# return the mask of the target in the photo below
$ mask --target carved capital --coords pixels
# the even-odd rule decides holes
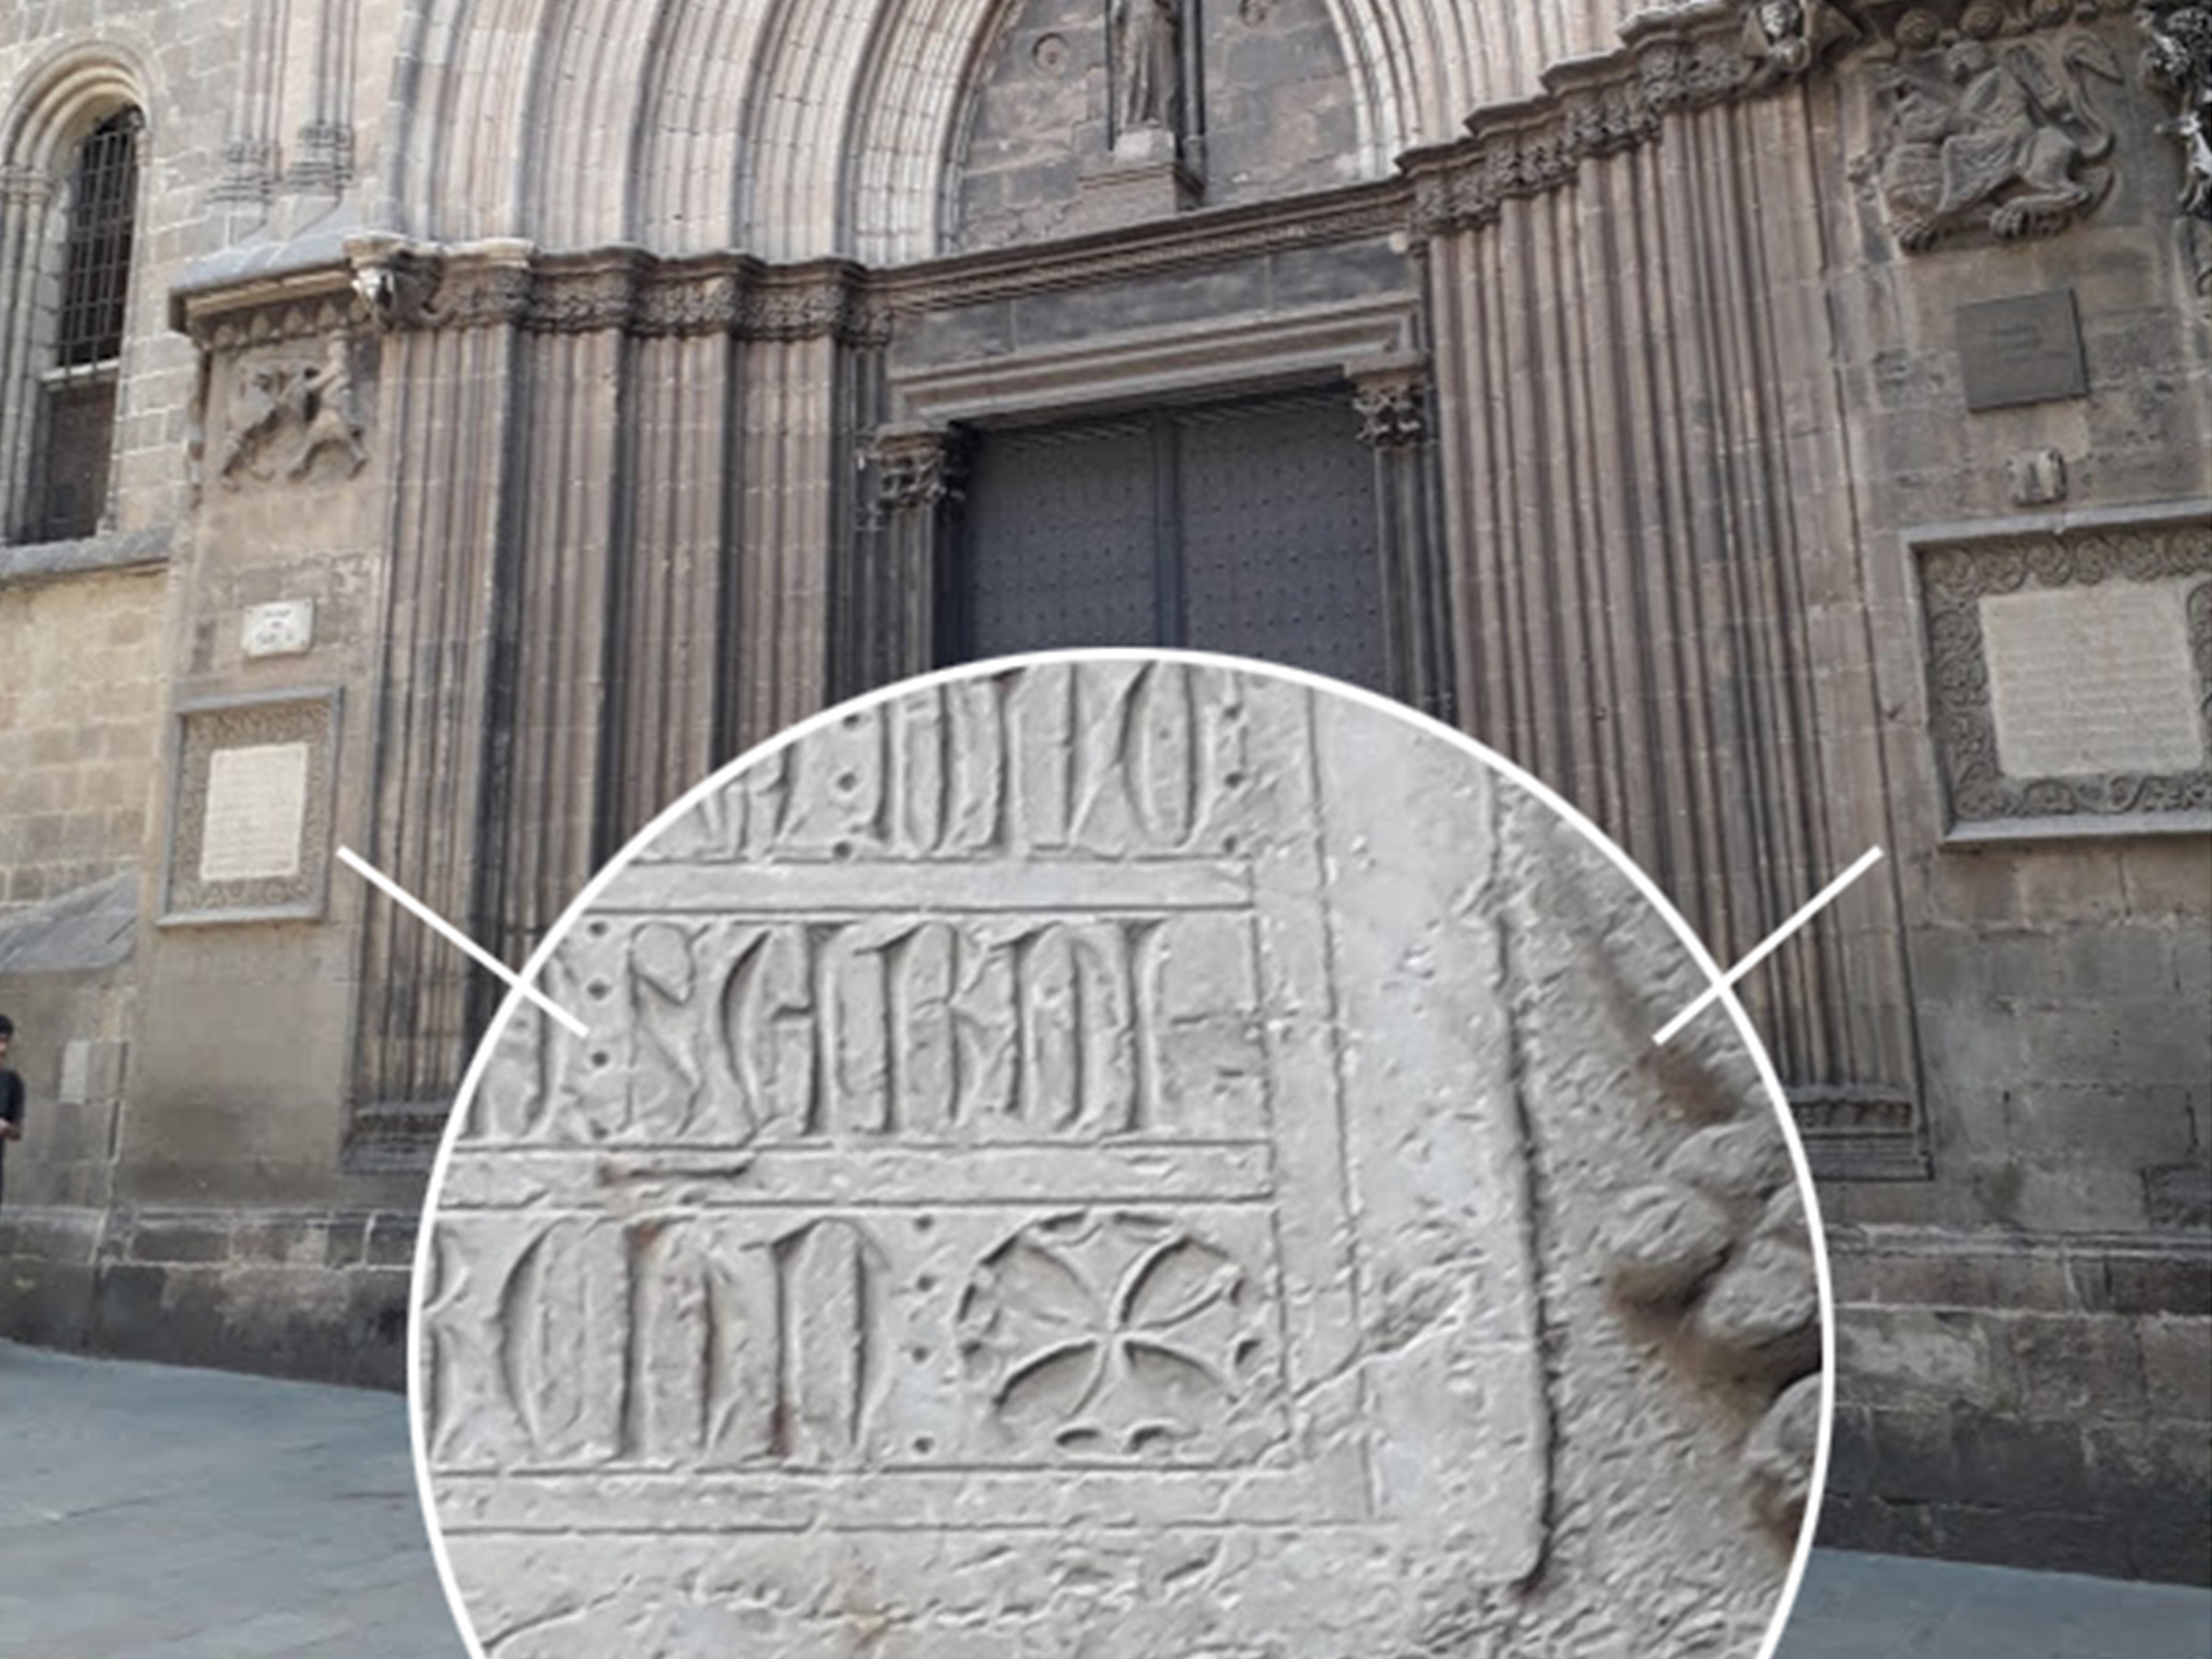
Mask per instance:
[[[1387,364],[1352,370],[1354,388],[1353,408],[1359,420],[1359,441],[1377,451],[1385,452],[1418,447],[1431,436],[1428,410],[1428,372],[1425,359],[1394,359]]]
[[[500,240],[449,250],[439,264],[437,285],[423,307],[423,321],[433,326],[465,328],[514,325],[525,320],[535,283],[531,245],[519,241]]]
[[[644,338],[694,337],[732,333],[738,325],[747,273],[725,265],[719,266],[673,266],[641,273],[631,322],[632,332]]]
[[[37,169],[23,164],[10,163],[0,167],[0,206],[37,206],[50,200],[53,185],[46,176]]]
[[[745,291],[739,300],[738,331],[748,339],[791,341],[832,337],[848,344],[880,344],[889,336],[888,312],[863,288],[859,268],[840,263],[818,265],[770,272]]]
[[[965,500],[965,453],[956,434],[941,429],[916,427],[886,428],[878,433],[871,454],[877,469],[878,508],[887,516],[959,508]]]
[[[589,334],[623,328],[632,321],[638,283],[637,256],[618,251],[583,263],[541,266],[535,271],[528,308],[522,324],[533,332],[554,334]]]

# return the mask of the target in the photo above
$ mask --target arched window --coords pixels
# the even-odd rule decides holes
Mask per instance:
[[[87,133],[76,152],[64,205],[65,221],[47,368],[42,374],[28,531],[35,540],[55,540],[88,536],[99,529],[107,496],[135,222],[138,135],[144,123],[137,108],[126,106],[104,117]]]

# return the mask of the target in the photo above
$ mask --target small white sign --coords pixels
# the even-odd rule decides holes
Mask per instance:
[[[245,614],[242,640],[242,654],[249,659],[306,653],[312,647],[314,618],[314,601],[302,599],[253,606]]]

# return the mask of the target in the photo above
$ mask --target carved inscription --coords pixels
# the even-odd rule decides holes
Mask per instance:
[[[642,856],[648,862],[753,858],[858,860],[1052,856],[1115,857],[1237,852],[1268,810],[1255,760],[1253,714],[1230,675],[1134,664],[1102,665],[1078,677],[1064,665],[965,680],[851,714],[805,745],[783,750],[689,813]]]
[[[1255,1135],[1264,1124],[1265,1058],[1251,918],[1233,912],[1186,910],[1099,917],[1085,914],[636,923],[610,933],[556,981],[583,990],[574,1003],[607,1029],[579,1043],[517,1021],[479,1091],[478,1133],[506,1140],[771,1145],[850,1137],[1090,1142],[1119,1135]]]
[[[209,757],[198,877],[203,883],[229,882],[293,877],[300,871],[307,809],[311,755],[309,744],[301,742],[216,749]]]
[[[1998,758],[2006,774],[2017,777],[2059,777],[2125,772],[2171,773],[2201,767],[2207,761],[2180,585],[2110,584],[2089,589],[2032,591],[1986,596],[1980,601]]]
[[[916,1658],[964,1651],[990,1621],[1019,1618],[1057,1653],[1111,1601],[1101,1650],[1145,1659],[1307,1651],[1267,1574],[1320,1583],[1329,1572],[1276,1559],[1282,1539],[1359,1565],[1384,1606],[1402,1606],[1407,1561],[1440,1587],[1516,1583],[1538,1564],[1549,1473],[1530,1226],[1491,921],[1464,908],[1416,950],[1343,940],[1337,886],[1398,893],[1414,854],[1389,789],[1446,802],[1447,897],[1485,891],[1489,797],[1317,716],[1304,687],[1189,665],[1119,661],[980,675],[851,712],[723,782],[642,859],[616,873],[549,956],[542,986],[587,1027],[582,1039],[525,1008],[503,1028],[438,1181],[421,1377],[435,1503],[455,1557],[564,1534],[589,1560],[684,1537],[743,1577],[805,1558],[806,1574],[737,1605],[727,1596],[660,1600],[627,1573],[604,1603],[675,1653],[838,1643],[878,1616],[911,1632]],[[1339,1030],[1346,1004],[1389,1006],[1407,1026],[1386,1041]],[[1170,1549],[1134,1597],[1115,1574],[1132,1539]],[[1321,747],[1368,782],[1324,813]],[[982,1625],[953,1610],[952,1583],[993,1601]],[[1368,1652],[1367,1620],[1324,1653]]]

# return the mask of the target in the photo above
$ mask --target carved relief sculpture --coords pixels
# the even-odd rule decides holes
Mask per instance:
[[[2145,81],[2171,99],[2176,109],[2160,129],[2182,146],[2186,173],[2180,206],[2184,214],[2212,222],[2212,6],[2154,0],[2139,8],[2137,18],[2148,39],[2142,64]]]
[[[327,337],[320,360],[249,358],[235,365],[233,388],[223,419],[217,474],[233,490],[249,482],[296,481],[308,477],[324,453],[335,453],[343,477],[357,475],[368,459],[362,439],[364,425],[355,388],[352,339],[339,333]]]
[[[1829,0],[1755,0],[1745,15],[1741,49],[1751,68],[1746,89],[1756,91],[1781,81],[1802,77],[1821,63],[1830,52],[1863,36],[1861,27]]]
[[[571,917],[541,982],[589,1035],[513,1013],[458,1124],[433,1206],[420,1394],[433,1506],[477,1635],[500,1659],[570,1659],[631,1651],[641,1630],[665,1655],[847,1652],[857,1630],[899,1659],[1100,1652],[1124,1659],[1371,1659],[1375,1653],[1547,1652],[1621,1606],[1687,1601],[1719,1654],[1755,1653],[1806,1497],[1820,1362],[1811,1240],[1773,1110],[1724,1080],[1682,1092],[1662,1080],[1594,1094],[1571,1072],[1585,1055],[1633,1065],[1663,1015],[1527,964],[1509,869],[1535,845],[1479,759],[1391,714],[1267,674],[1180,659],[1112,658],[970,674],[853,706],[716,782]],[[1610,866],[1571,878],[1623,937],[1679,970],[1683,947]],[[1672,1206],[1712,1236],[1616,1243],[1614,1299],[1587,1266],[1610,1218]],[[1653,1298],[1692,1330],[1703,1368],[1674,1365],[1638,1324]],[[1597,1470],[1612,1512],[1553,1532],[1555,1483],[1586,1493]],[[1529,1009],[1592,1018],[1607,1032],[1520,1047]],[[1719,1025],[1700,1041],[1712,1078],[1750,1075]]]
[[[2096,165],[2111,153],[2114,135],[2090,102],[2088,77],[2120,82],[2121,71],[2108,50],[2091,35],[2075,35],[2056,48],[2025,40],[1998,50],[1981,38],[1959,38],[1940,53],[1941,82],[1919,66],[1883,65],[1873,82],[1887,114],[1883,147],[1873,161],[1879,193],[1899,243],[1909,252],[1924,250],[1956,233],[1981,228],[2004,240],[2054,234],[2085,217],[2103,200],[2112,182],[2110,168]]]

